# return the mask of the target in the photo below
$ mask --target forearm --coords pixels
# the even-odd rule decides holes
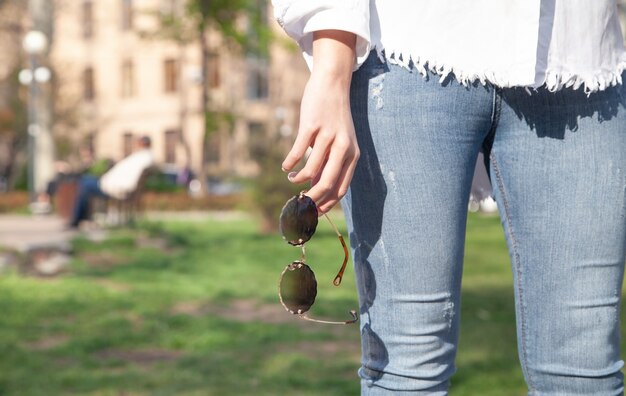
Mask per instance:
[[[352,73],[354,69],[356,54],[355,56],[356,35],[350,32],[335,30],[314,31],[313,52],[314,62],[311,77],[313,79],[321,78],[327,81],[333,81],[339,84],[345,88],[349,88]]]

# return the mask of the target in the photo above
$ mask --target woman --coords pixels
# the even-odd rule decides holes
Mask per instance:
[[[626,58],[615,0],[472,0],[370,0],[274,0],[276,16],[285,31],[299,43],[313,72],[303,95],[298,137],[282,165],[292,183],[312,182],[308,194],[324,213],[341,199],[349,227],[360,301],[362,348],[362,394],[446,395],[454,366],[459,324],[459,302],[467,205],[476,155],[484,150],[511,257],[515,290],[519,356],[530,395],[623,395],[622,361],[619,355],[619,310],[626,244],[626,93],[622,81]],[[292,171],[311,146],[311,152],[302,170]]]

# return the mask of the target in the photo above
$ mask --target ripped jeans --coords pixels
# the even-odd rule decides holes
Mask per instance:
[[[373,54],[352,77],[351,104],[361,155],[350,190],[342,202],[348,224],[356,273],[361,315],[362,365],[360,371],[362,395],[446,395],[453,372],[458,339],[461,278],[468,202],[474,166],[480,148],[484,150],[510,254],[514,282],[519,357],[530,395],[623,395],[623,362],[619,355],[619,313],[626,244],[626,87],[616,86],[588,96],[580,90],[565,89],[555,93],[520,88],[500,89],[488,84],[464,87],[448,76],[441,84],[437,75],[423,75],[381,61]]]

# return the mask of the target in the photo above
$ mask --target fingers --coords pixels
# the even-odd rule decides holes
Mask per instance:
[[[320,171],[326,160],[328,155],[330,143],[326,137],[318,136],[315,140],[310,154],[307,159],[305,166],[300,171],[289,173],[289,180],[293,183],[298,184],[312,181]]]
[[[307,133],[303,130],[299,131],[293,145],[291,149],[287,155],[281,166],[284,171],[289,171],[304,157],[306,152],[308,148],[313,146],[313,141],[315,140],[315,136],[317,132],[317,129],[310,129]]]
[[[339,145],[338,148],[334,146],[326,162],[317,177],[313,180],[311,189],[306,193],[316,202],[320,214],[328,212],[347,192],[350,183],[358,160],[359,154],[357,147]]]
[[[320,214],[326,213],[340,201],[344,197],[347,192],[355,170],[358,159],[358,154],[353,159],[345,164],[342,168],[336,184],[334,186],[326,195],[325,197],[319,200],[318,207]]]

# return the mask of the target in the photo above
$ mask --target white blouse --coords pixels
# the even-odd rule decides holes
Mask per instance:
[[[626,68],[626,53],[618,17],[616,0],[336,0],[273,0],[276,18],[287,34],[298,42],[308,63],[312,68],[312,32],[327,29],[348,31],[357,34],[357,68],[362,64],[372,49],[392,63],[415,68],[423,74],[429,69],[444,78],[451,72],[463,85],[477,81],[503,87],[521,86],[532,87],[544,86],[553,91],[566,87],[583,88],[588,94],[622,82],[621,74]]]
[[[154,158],[152,152],[148,149],[142,149],[133,153],[129,156],[123,159],[117,163],[100,178],[99,185],[104,193],[112,197],[119,199],[126,199],[131,193],[137,189],[139,181],[143,172],[151,166],[154,162]]]

